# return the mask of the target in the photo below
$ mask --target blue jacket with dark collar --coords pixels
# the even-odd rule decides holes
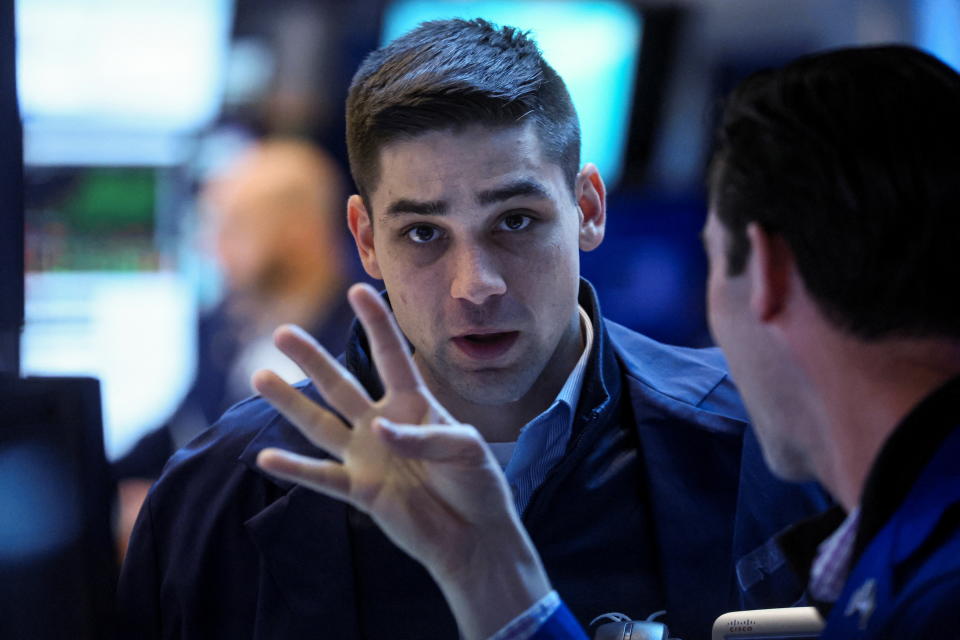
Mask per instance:
[[[853,566],[839,600],[832,608],[822,607],[828,618],[823,640],[909,639],[926,640],[960,638],[960,378],[956,378],[925,399],[907,416],[884,445],[868,476],[861,501],[860,523],[854,550]]]
[[[782,484],[767,471],[719,351],[667,347],[602,318],[591,286],[583,282],[580,301],[597,329],[567,452],[533,496],[523,519],[556,589],[581,622],[615,610],[640,618],[662,608],[673,633],[687,640],[705,639],[714,617],[729,610],[794,604],[803,589],[769,540],[782,527],[827,506],[819,489]],[[264,474],[254,465],[257,452],[271,445],[314,456],[321,454],[265,401],[255,397],[235,406],[218,423],[173,457],[143,506],[121,576],[120,605],[126,638],[457,638],[455,622],[426,571],[387,540],[368,517],[335,500]],[[342,359],[375,398],[383,392],[358,325]],[[304,385],[305,394],[318,397],[312,385]]]

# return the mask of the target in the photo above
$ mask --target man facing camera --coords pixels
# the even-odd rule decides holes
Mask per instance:
[[[257,383],[289,394],[281,407],[295,425],[260,397],[235,406],[216,425],[174,456],[141,511],[122,576],[121,605],[130,632],[146,637],[233,637],[456,638],[457,626],[430,574],[391,542],[363,512],[262,471],[255,462],[261,450],[275,446],[310,458],[339,443],[304,438],[296,426],[336,425],[365,420],[375,397],[386,418],[406,422],[459,421],[475,425],[507,476],[512,507],[519,513],[557,588],[581,621],[618,609],[645,615],[663,609],[683,638],[694,640],[717,614],[735,607],[790,605],[803,590],[765,543],[780,526],[825,507],[819,492],[781,484],[767,472],[718,352],[666,347],[603,319],[591,285],[579,277],[579,250],[594,250],[603,239],[606,210],[604,183],[593,164],[580,165],[578,120],[562,81],[523,33],[477,21],[451,20],[424,24],[368,57],[354,77],[347,103],[347,138],[352,172],[359,192],[348,200],[347,220],[367,273],[381,280],[416,365],[402,380],[377,375],[378,346],[358,324],[341,360],[343,369],[298,332],[287,332],[285,346],[314,372],[316,385],[338,389],[338,403],[324,405],[314,384],[295,390],[271,375]],[[355,432],[354,451],[378,469],[378,443],[363,429]],[[371,498],[387,509],[404,509],[387,491]],[[736,566],[744,567],[744,580],[731,579]]]
[[[711,208],[703,235],[710,264],[708,299],[710,328],[727,355],[755,424],[766,460],[780,477],[796,481],[819,479],[839,503],[836,508],[787,530],[779,542],[826,621],[823,640],[952,638],[960,636],[960,312],[954,295],[960,272],[955,245],[960,229],[960,75],[939,61],[908,46],[839,50],[799,59],[782,69],[755,74],[735,90],[725,109],[710,174]],[[295,401],[298,395],[272,375],[258,374],[257,387],[341,462],[309,460],[275,450],[261,452],[259,463],[271,472],[347,501],[371,514],[392,539],[426,566],[439,583],[467,638],[585,639],[581,626],[557,597],[568,598],[556,575],[553,590],[509,503],[505,486],[476,432],[434,408],[433,426],[397,425],[390,403],[371,404],[350,430],[332,421],[306,420]],[[349,296],[370,331],[381,371],[398,398],[413,395],[418,377],[389,321],[389,312],[368,289],[354,288]],[[310,359],[313,349],[285,328],[277,334],[279,344],[315,376],[331,405],[343,405],[342,372]],[[710,623],[695,619],[692,626],[669,625],[681,637],[702,637]],[[736,568],[741,582],[750,566]]]

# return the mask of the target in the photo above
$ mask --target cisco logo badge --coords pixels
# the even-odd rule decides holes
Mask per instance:
[[[814,607],[795,607],[738,611],[725,613],[717,618],[714,623],[711,636],[713,640],[817,640],[824,626],[824,622]]]
[[[747,633],[752,632],[755,625],[756,625],[756,621],[747,617],[746,619],[735,619],[728,621],[728,627],[727,632],[731,634],[740,633]]]

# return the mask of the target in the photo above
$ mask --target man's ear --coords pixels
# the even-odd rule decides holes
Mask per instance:
[[[606,199],[605,186],[597,168],[591,163],[587,163],[577,175],[575,191],[579,210],[579,248],[584,251],[591,251],[599,246],[604,238],[606,215]]]
[[[750,249],[748,267],[751,288],[750,293],[750,308],[760,321],[769,322],[775,319],[785,308],[790,294],[790,277],[793,266],[793,254],[780,234],[772,234],[763,229],[758,223],[752,222],[747,226],[746,231]]]
[[[347,208],[347,222],[356,244],[361,261],[367,274],[376,279],[383,279],[376,255],[374,244],[372,219],[368,212],[363,200],[359,195],[355,194],[348,199]]]

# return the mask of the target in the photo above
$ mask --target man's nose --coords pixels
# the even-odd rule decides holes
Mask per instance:
[[[453,262],[453,277],[451,285],[451,295],[456,299],[462,299],[477,305],[482,304],[494,296],[503,295],[506,291],[506,284],[494,259],[483,248],[475,246],[462,246],[454,249]]]

